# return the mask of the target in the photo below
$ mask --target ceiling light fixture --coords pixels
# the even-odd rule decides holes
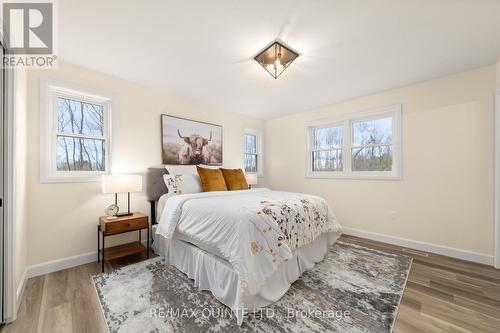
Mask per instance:
[[[276,79],[281,75],[284,71],[299,55],[298,53],[292,50],[281,43],[277,41],[275,41],[259,53],[254,59],[256,61],[268,72]]]

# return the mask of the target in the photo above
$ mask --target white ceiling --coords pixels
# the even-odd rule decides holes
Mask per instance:
[[[63,0],[58,2],[58,22],[59,54],[61,59],[134,81],[186,96],[226,110],[268,119],[448,74],[495,63],[500,54],[500,0],[403,0],[253,1],[220,0],[188,1]],[[251,59],[259,51],[277,37],[302,54],[277,81]]]

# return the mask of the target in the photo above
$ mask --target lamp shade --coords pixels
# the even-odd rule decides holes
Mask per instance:
[[[138,192],[142,191],[142,175],[104,175],[102,183],[102,193],[117,193]]]
[[[247,174],[245,175],[248,185],[256,185],[258,183],[258,179],[256,174]]]

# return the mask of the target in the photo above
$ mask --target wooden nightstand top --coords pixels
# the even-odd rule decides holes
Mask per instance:
[[[108,216],[101,216],[99,219],[100,228],[102,232],[106,235],[116,234],[120,233],[148,228],[149,225],[148,220],[148,216],[144,214],[138,212],[134,212],[133,215],[119,217],[115,219],[108,219]]]
[[[108,216],[100,216],[99,220],[104,222],[105,223],[111,222],[124,221],[132,219],[143,218],[148,216],[144,214],[139,212],[132,212],[133,215],[118,217],[115,219],[108,219]]]

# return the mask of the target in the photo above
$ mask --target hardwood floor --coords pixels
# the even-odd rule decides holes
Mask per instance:
[[[403,251],[400,247],[349,236],[343,236],[342,240],[388,252],[411,255],[414,259],[397,318],[394,332],[420,332],[424,333],[441,332],[500,332],[500,271],[488,266],[468,262],[437,255]],[[14,332],[24,333],[35,332],[107,332],[106,327],[95,290],[89,276],[100,273],[100,264],[92,263],[29,279],[16,322],[5,326],[1,329],[1,333]],[[119,259],[106,266],[106,272],[112,271],[127,264],[143,260],[144,255],[137,255],[126,258]]]

